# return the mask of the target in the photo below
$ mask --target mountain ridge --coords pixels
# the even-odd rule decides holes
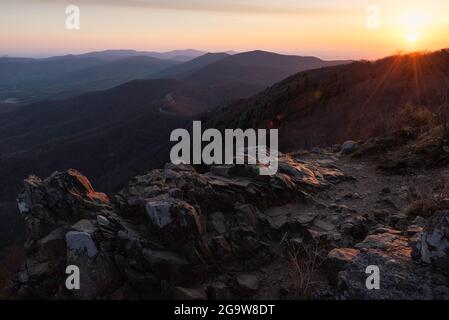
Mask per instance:
[[[445,73],[449,72],[449,49],[428,53],[416,53],[392,56],[372,62],[360,61],[348,64],[306,71],[293,75],[252,97],[219,107],[210,120],[210,127],[265,127],[280,128],[280,138],[287,151],[305,147],[324,146],[334,143],[341,143],[349,139],[365,139],[394,128],[396,119],[404,106],[411,105],[418,109],[424,106],[434,113],[444,102],[449,82]]]

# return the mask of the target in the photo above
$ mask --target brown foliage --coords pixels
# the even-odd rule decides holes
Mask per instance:
[[[424,107],[415,107],[409,104],[407,104],[399,113],[397,119],[397,123],[399,128],[407,127],[418,128],[426,126],[430,126],[434,120],[434,116],[428,108]]]
[[[302,299],[310,299],[315,291],[321,283],[320,278],[320,268],[323,261],[320,255],[321,248],[318,242],[314,241],[312,243],[304,244],[300,246],[296,246],[288,248],[288,257],[290,265],[290,275],[292,280],[295,297]]]
[[[438,123],[443,129],[443,139],[448,140],[449,140],[449,102],[446,102],[441,105],[440,110],[438,114]]]
[[[408,187],[408,195],[409,205],[405,208],[405,212],[409,215],[414,217],[416,216],[429,217],[436,211],[442,209],[441,204],[443,200],[449,198],[449,183],[446,177],[441,176],[435,179],[435,183],[432,184],[427,181],[419,181],[419,179],[415,179],[411,181]]]

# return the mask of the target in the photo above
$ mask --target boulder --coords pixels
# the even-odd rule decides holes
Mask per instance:
[[[89,257],[92,258],[96,256],[98,252],[98,250],[90,234],[86,232],[70,231],[65,235],[67,246],[68,254],[73,256],[85,254]]]
[[[70,231],[65,235],[67,246],[67,265],[74,265],[78,267],[80,271],[80,290],[73,291],[73,296],[79,299],[84,299],[88,300],[95,299],[114,292],[121,284],[121,277],[118,271],[108,255],[101,252],[94,240],[92,234],[84,231]]]
[[[146,203],[146,212],[152,223],[165,239],[171,248],[176,249],[188,243],[194,242],[199,239],[204,232],[199,213],[197,211],[193,206],[186,202],[178,199],[171,198],[167,198],[163,200],[151,200]]]
[[[346,141],[341,147],[341,148],[340,152],[345,155],[347,155],[353,153],[357,150],[359,145],[357,142],[353,141]]]
[[[341,249],[333,252],[329,259],[330,264],[336,266],[330,269],[330,277],[337,280],[333,282],[335,289],[335,294],[338,299],[365,300],[380,300],[403,299],[408,300],[449,299],[449,283],[447,277],[435,273],[430,266],[416,265],[411,256],[412,249],[409,238],[403,236],[396,230],[391,230],[387,232],[370,235],[362,242],[356,245],[357,250]],[[366,272],[371,265],[379,268],[380,289],[371,289],[367,287],[366,282],[370,273]]]
[[[65,172],[56,172],[46,179],[42,180],[35,176],[31,176],[24,180],[24,189],[19,195],[17,199],[18,206],[21,213],[24,217],[27,228],[29,242],[38,240],[63,224],[70,225],[83,218],[88,219],[92,218],[93,212],[102,210],[109,207],[109,200],[106,195],[95,191],[87,178],[77,171],[72,169]]]
[[[433,266],[449,276],[449,211],[438,211],[429,220],[421,235],[421,238],[418,244],[418,248],[421,260],[425,263],[433,265]]]

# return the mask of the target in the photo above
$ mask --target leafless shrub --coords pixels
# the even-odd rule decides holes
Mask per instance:
[[[437,120],[438,124],[442,127],[443,131],[443,137],[447,142],[449,139],[449,87],[448,87],[442,99],[442,103],[438,112],[437,116]]]
[[[430,183],[425,181],[419,181],[419,179],[413,179],[409,184],[407,192],[409,203],[405,210],[406,213],[411,216],[416,216],[429,217],[436,211],[442,209],[442,202],[449,197],[449,184],[447,178],[443,176],[434,179],[434,183]]]
[[[434,116],[428,108],[424,107],[415,107],[409,104],[407,104],[399,113],[397,117],[397,123],[400,128],[406,127],[419,128],[432,125],[434,121]]]
[[[320,268],[323,262],[323,260],[320,254],[322,249],[318,241],[312,241],[311,243],[293,246],[288,247],[288,256],[290,267],[290,274],[295,296],[299,299],[310,299],[322,282],[320,276]]]
[[[442,104],[440,108],[440,110],[438,114],[438,124],[440,124],[442,128],[443,132],[443,137],[446,141],[449,140],[449,102],[445,102],[447,103]]]

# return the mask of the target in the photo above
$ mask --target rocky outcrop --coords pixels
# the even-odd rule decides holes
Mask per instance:
[[[449,211],[438,211],[429,220],[414,248],[416,257],[426,264],[430,264],[440,271],[449,276]]]
[[[165,168],[136,177],[110,201],[106,195],[96,192],[86,178],[76,171],[58,172],[43,180],[33,176],[26,179],[24,189],[18,198],[18,205],[27,225],[28,234],[26,263],[15,278],[12,291],[20,297],[93,299],[154,298],[187,298],[192,299],[210,298],[228,298],[232,295],[252,295],[258,288],[258,281],[249,276],[241,276],[224,284],[220,275],[227,266],[237,266],[243,271],[248,271],[270,261],[275,254],[272,249],[283,236],[274,227],[268,214],[272,208],[290,203],[313,203],[312,195],[346,178],[338,169],[321,167],[315,163],[297,160],[290,156],[281,155],[278,173],[272,176],[259,176],[257,165],[247,165],[210,167],[197,172],[192,166],[167,164]],[[69,264],[79,267],[81,278],[80,290],[68,291],[65,286],[66,268]],[[296,218],[299,224],[311,223],[313,219]]]
[[[375,233],[366,237],[364,241],[358,244],[353,248],[340,248],[332,250],[328,255],[327,262],[329,271],[328,275],[335,288],[334,294],[337,299],[388,300],[396,299],[405,300],[418,300],[449,299],[449,279],[443,274],[435,271],[431,265],[421,263],[413,258],[412,252],[417,240],[416,235],[411,237],[393,229],[381,229]],[[372,288],[367,285],[367,280],[370,275],[373,266],[379,270],[379,288]],[[427,238],[426,233],[417,235]],[[439,258],[443,257],[440,252]]]
[[[341,160],[352,161],[350,157],[340,157],[334,152],[320,150],[312,154],[299,153],[280,156],[279,172],[272,176],[260,176],[256,165],[197,167],[167,164],[164,169],[154,170],[132,179],[126,187],[111,198],[94,190],[88,180],[75,170],[56,173],[43,180],[33,176],[26,179],[24,189],[18,198],[18,204],[28,230],[26,262],[15,278],[11,291],[21,298],[65,299],[200,299],[275,298],[301,294],[300,284],[294,282],[308,277],[322,286],[299,296],[330,299],[449,299],[449,211],[439,211],[428,217],[405,215],[401,186],[379,184],[364,190],[368,183],[359,167],[348,173],[357,174],[354,178],[343,174]],[[80,272],[80,290],[67,290],[66,285],[66,266],[77,266]],[[370,288],[366,282],[372,271],[379,271],[379,288]],[[289,273],[288,280],[283,279],[282,273]]]

